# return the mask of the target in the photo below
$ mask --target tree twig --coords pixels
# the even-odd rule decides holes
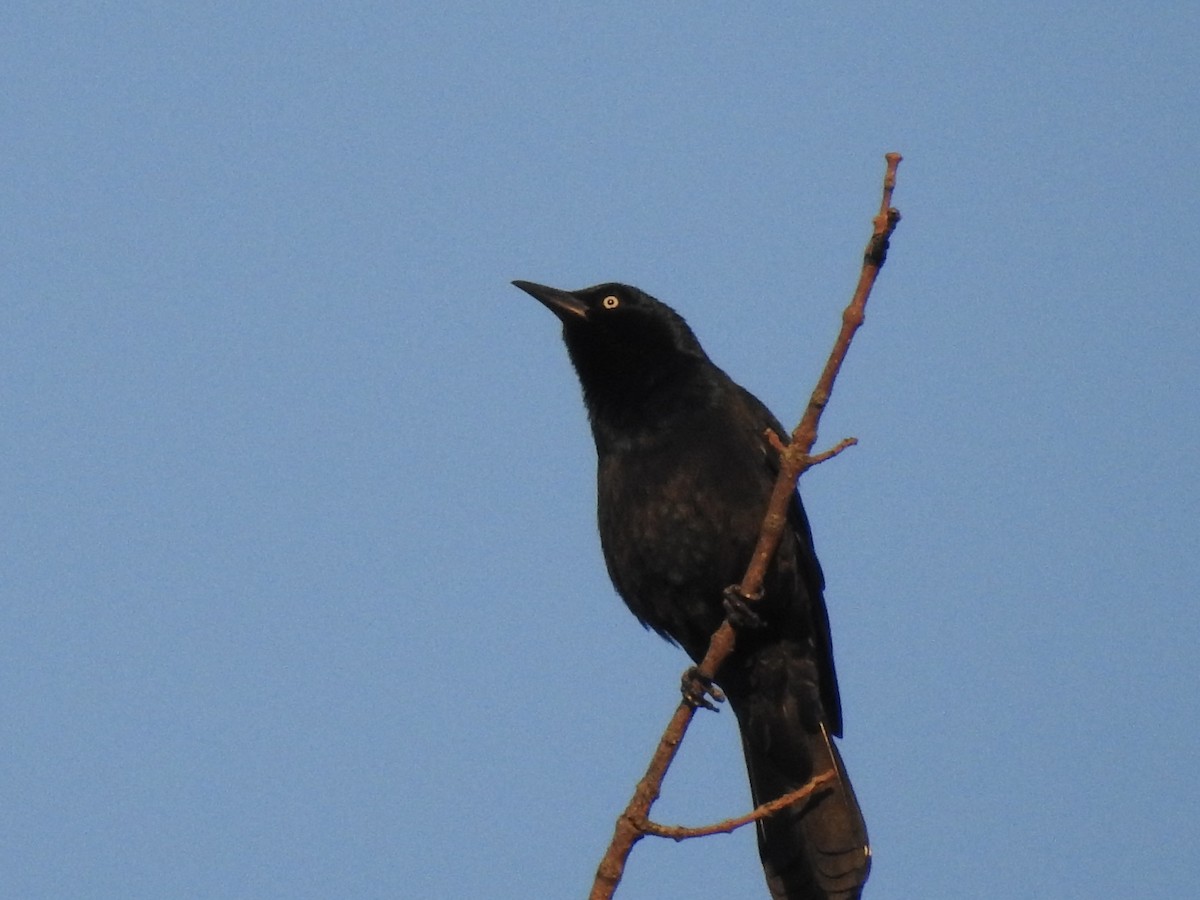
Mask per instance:
[[[671,839],[678,841],[717,834],[730,833],[739,828],[757,821],[787,807],[806,799],[828,784],[837,780],[837,772],[831,770],[818,775],[802,786],[758,807],[746,814],[706,826],[695,827],[673,826],[665,826],[649,820],[641,822],[641,828],[646,834]]]
[[[796,481],[806,470],[834,456],[856,441],[852,437],[815,456],[810,454],[816,440],[820,417],[827,403],[854,334],[864,321],[866,302],[879,271],[885,261],[891,235],[901,217],[891,204],[900,154],[888,152],[880,212],[873,220],[873,232],[865,251],[862,269],[853,297],[843,313],[841,329],[821,375],[789,444],[782,449],[779,472],[766,512],[758,543],[738,590],[750,602],[760,596],[766,571],[781,539]],[[624,812],[618,817],[612,841],[598,867],[589,900],[610,900],[620,880],[630,852],[639,840],[655,828],[648,818],[649,810],[661,793],[661,785],[696,710],[686,701],[679,704],[660,739],[646,771]],[[697,668],[700,675],[711,679],[734,648],[735,631],[726,619],[712,637],[704,659]],[[812,793],[824,776],[820,776],[801,788],[762,806],[749,815],[759,819]]]

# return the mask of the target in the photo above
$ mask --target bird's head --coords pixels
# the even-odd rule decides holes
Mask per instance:
[[[514,281],[513,284],[537,299],[562,321],[564,340],[577,367],[582,363],[586,363],[588,376],[615,376],[618,370],[639,372],[644,375],[657,368],[670,367],[684,358],[708,359],[686,321],[669,306],[635,287],[618,283],[606,283],[573,291],[566,291],[526,281]],[[581,369],[580,378],[587,377]]]
[[[672,308],[635,287],[618,283],[605,283],[570,292],[525,281],[512,283],[541,302],[562,321],[564,340],[583,387],[585,399],[593,416],[600,410],[638,406],[661,385],[669,383],[708,358],[687,323]]]

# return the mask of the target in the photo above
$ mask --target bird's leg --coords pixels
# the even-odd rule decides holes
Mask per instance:
[[[761,599],[761,592],[755,596],[748,596],[743,594],[739,585],[731,585],[723,591],[723,606],[727,619],[734,628],[739,631],[748,630],[758,630],[765,627],[765,621],[751,607],[752,603]]]
[[[691,666],[683,674],[681,682],[681,690],[684,702],[693,707],[702,707],[715,712],[717,708],[712,701],[717,703],[724,702],[725,696],[721,689],[715,685],[712,679],[701,674],[697,666]]]

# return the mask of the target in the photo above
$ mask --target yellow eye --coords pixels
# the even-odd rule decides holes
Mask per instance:
[[[609,310],[615,309],[619,306],[620,302],[619,298],[610,294],[602,300],[601,304],[604,309]]]

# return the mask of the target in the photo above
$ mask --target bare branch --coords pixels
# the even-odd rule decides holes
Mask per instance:
[[[723,833],[730,833],[739,828],[757,821],[785,808],[808,798],[817,791],[837,779],[837,772],[830,770],[816,777],[803,786],[756,808],[743,816],[727,819],[711,825],[698,827],[666,826],[647,820],[641,823],[641,828],[645,834],[672,839],[677,841]]]
[[[880,212],[873,220],[873,232],[864,254],[863,265],[856,290],[842,317],[842,326],[823,371],[789,445],[781,449],[780,470],[768,506],[756,548],[738,591],[748,601],[760,596],[766,571],[779,543],[787,518],[787,512],[798,477],[807,469],[834,456],[856,442],[851,438],[816,456],[810,455],[816,440],[818,424],[854,334],[864,321],[866,303],[879,270],[885,261],[891,235],[901,216],[891,205],[900,153],[888,153]],[[686,702],[679,703],[630,802],[617,821],[613,838],[598,868],[588,900],[610,900],[622,876],[629,853],[650,827],[648,812],[660,795],[662,782],[696,710]],[[726,619],[712,637],[704,658],[697,668],[701,676],[711,679],[734,648],[735,631]],[[775,811],[774,804],[791,797],[787,795],[760,808],[774,807],[768,812],[750,814],[761,818]],[[811,790],[820,777],[799,790]],[[771,444],[783,445],[777,434]]]
[[[805,468],[807,469],[824,462],[838,455],[850,447],[854,446],[858,443],[858,439],[854,437],[850,437],[842,440],[832,448],[819,454],[807,457],[805,461]]]

